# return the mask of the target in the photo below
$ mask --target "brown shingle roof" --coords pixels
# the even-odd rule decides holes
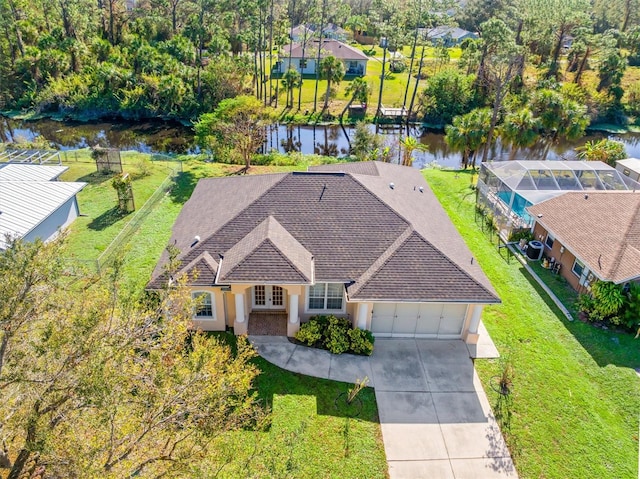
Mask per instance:
[[[533,217],[563,245],[588,266],[600,279],[619,283],[640,276],[640,193],[611,191],[582,193],[568,193],[527,208]]]
[[[228,250],[221,263],[218,282],[269,282],[305,284],[312,283],[313,279],[313,257],[274,217],[270,215],[251,232]]]
[[[179,259],[189,264],[205,250],[214,258],[224,257],[218,281],[279,282],[309,283],[309,256],[314,255],[314,281],[352,283],[353,298],[424,301],[434,300],[494,303],[499,301],[491,286],[440,205],[416,169],[382,163],[353,163],[340,165],[346,173],[336,172],[337,166],[326,167],[326,171],[286,174],[269,180],[248,182],[245,188],[234,178],[220,178],[201,181],[176,222],[171,243],[187,244]],[[163,283],[161,259],[149,287],[158,287]],[[206,230],[212,232],[191,248],[190,239]],[[258,185],[264,187],[260,195],[248,194],[243,190]],[[236,212],[233,217],[225,210],[228,204]],[[205,229],[203,220],[212,225]]]
[[[341,60],[363,60],[367,61],[370,59],[360,50],[337,40],[323,38],[320,48],[321,52],[320,58],[324,58],[331,55]],[[317,54],[319,39],[312,38],[307,41],[304,50],[304,58],[315,58]],[[289,57],[289,51],[291,46],[291,58],[303,58],[303,43],[294,43],[293,46],[287,45],[283,48],[285,57]]]

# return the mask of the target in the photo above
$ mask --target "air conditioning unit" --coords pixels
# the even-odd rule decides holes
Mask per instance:
[[[531,260],[537,261],[541,259],[543,254],[544,246],[542,242],[535,240],[529,242],[526,252],[527,257]]]

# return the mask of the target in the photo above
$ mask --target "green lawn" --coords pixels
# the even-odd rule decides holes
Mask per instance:
[[[474,219],[475,194],[469,187],[469,173],[437,170],[425,170],[424,175],[495,287],[504,303],[486,309],[482,319],[499,350],[514,365],[515,373],[511,423],[504,425],[503,429],[521,478],[638,478],[638,406],[640,402],[640,380],[632,368],[640,368],[640,342],[628,334],[598,329],[579,321],[569,322],[516,260],[507,261],[476,225]],[[497,396],[489,386],[489,379],[500,371],[500,361],[478,360],[476,367],[491,401],[495,405]]]
[[[61,177],[64,181],[81,181],[89,184],[77,195],[81,215],[70,227],[67,249],[78,261],[95,261],[136,213],[135,212],[124,215],[117,210],[117,195],[111,184],[113,175],[98,173],[88,150],[80,150],[67,155],[63,165],[70,167]],[[133,190],[136,209],[138,211],[168,176],[171,168],[179,167],[179,164],[160,161],[149,163],[149,175],[141,176],[141,162],[150,162],[150,155],[133,152],[122,152],[123,171],[129,173],[133,179]]]
[[[222,440],[220,445],[221,455],[230,454],[235,460],[224,467],[218,477],[229,478],[264,477],[297,478],[387,478],[387,467],[380,431],[374,392],[372,388],[365,388],[358,396],[362,402],[362,410],[356,418],[348,416],[358,408],[347,408],[335,399],[349,388],[348,384],[305,376],[283,370],[258,357],[254,360],[261,372],[256,381],[256,390],[261,403],[271,410],[270,428],[261,432],[250,430],[228,434]],[[225,333],[224,338],[228,341],[234,342],[234,337]]]

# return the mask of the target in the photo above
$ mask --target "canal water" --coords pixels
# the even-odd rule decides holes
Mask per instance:
[[[17,121],[0,117],[0,141],[13,142],[21,138],[29,141],[41,136],[60,149],[65,150],[98,145],[126,150],[134,150],[151,153],[193,153],[198,151],[192,129],[179,124],[152,121],[130,122],[109,122],[87,123],[61,122],[51,120]],[[295,151],[342,157],[348,154],[355,128],[336,125],[297,126],[292,125],[275,125],[268,131],[264,150]],[[416,137],[429,148],[426,152],[414,151],[414,166],[422,167],[434,162],[444,167],[459,167],[462,156],[448,147],[442,133],[414,127],[385,127],[378,130],[383,139],[384,146],[389,146],[392,156],[399,158],[401,153],[398,147],[399,138],[408,134]],[[547,159],[576,159],[575,149],[587,141],[607,137],[624,142],[629,157],[640,158],[640,134],[611,135],[600,133],[594,133],[572,142],[561,142],[551,148]],[[543,147],[540,143],[530,148],[517,151],[514,158],[528,160],[541,159]],[[511,149],[502,145],[498,141],[491,149],[490,158],[494,160],[507,160],[511,158]]]

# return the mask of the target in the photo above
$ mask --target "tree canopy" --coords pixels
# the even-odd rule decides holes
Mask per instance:
[[[95,278],[68,275],[61,259],[62,241],[26,243],[14,241],[0,255],[0,362],[0,442],[7,452],[0,452],[0,461],[9,466],[8,478],[31,477],[84,477],[88,478],[155,477],[188,477],[192,461],[215,455],[216,440],[221,434],[259,421],[263,414],[250,390],[258,371],[248,360],[256,353],[242,340],[235,352],[214,338],[189,330],[194,304],[179,275],[171,288],[159,293],[156,300],[133,304],[119,288],[119,267],[117,263],[108,279],[96,283]]]

